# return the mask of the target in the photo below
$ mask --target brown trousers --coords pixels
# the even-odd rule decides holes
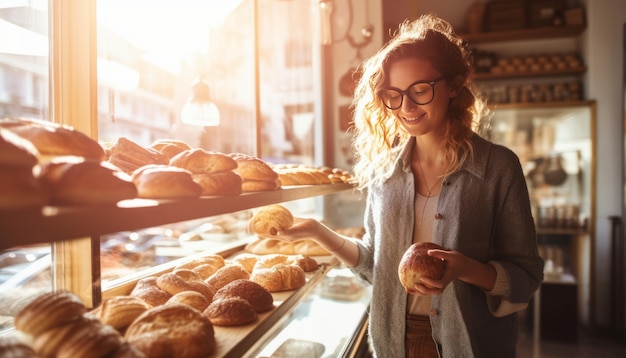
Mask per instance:
[[[428,316],[420,316],[407,314],[406,321],[406,334],[405,341],[406,357],[409,358],[438,358],[438,354],[436,345],[432,338],[432,330]]]

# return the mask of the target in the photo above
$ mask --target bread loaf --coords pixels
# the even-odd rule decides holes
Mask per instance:
[[[39,162],[39,152],[35,146],[29,141],[6,129],[0,128],[0,167],[19,167],[31,169]]]
[[[237,168],[237,163],[227,155],[223,153],[213,151],[209,151],[199,148],[183,151],[172,158],[169,163],[170,165],[186,169],[192,173],[218,173],[227,171],[231,171]]]
[[[126,199],[131,199],[137,197],[137,190],[130,177],[105,161],[89,160],[77,157],[58,157],[41,166],[41,170],[37,177],[50,194],[51,198],[51,203],[61,205],[87,205],[110,204]]]
[[[202,195],[211,196],[211,195],[228,196],[234,196],[242,194],[242,180],[239,175],[232,171],[224,171],[217,173],[193,173],[192,176],[193,180],[197,182],[202,189]]]
[[[428,250],[435,249],[443,250],[444,248],[432,242],[418,242],[410,246],[403,255],[399,264],[398,273],[400,281],[407,291],[412,291],[414,286],[421,283],[420,278],[425,277],[438,280],[443,276],[445,263],[441,260],[428,255]]]
[[[277,239],[273,239],[260,237],[258,239],[247,244],[244,249],[246,252],[259,255],[272,254],[298,255],[315,256],[327,256],[332,254],[311,239],[306,239],[293,242],[289,242]]]
[[[258,315],[251,304],[247,300],[237,297],[228,297],[217,300],[214,300],[206,309],[203,313],[211,322],[212,324],[220,326],[235,326],[247,324],[256,321],[258,317]]]
[[[31,168],[21,168],[15,167],[5,170],[0,167],[0,210],[10,209],[15,210],[41,207],[49,203],[49,193],[34,176]]]
[[[177,303],[172,303],[149,309],[134,321],[128,328],[125,334],[125,339],[148,357],[165,357],[188,358],[208,357],[214,351],[216,346],[214,329],[209,319],[197,310],[186,305]]]
[[[177,303],[184,304],[189,306],[202,312],[207,308],[211,301],[204,295],[196,291],[184,291],[176,294],[171,297],[166,304]]]
[[[202,189],[198,183],[193,180],[190,172],[181,168],[165,165],[146,165],[135,170],[132,174],[132,180],[137,189],[137,196],[141,198],[156,199],[197,198],[201,195]]]
[[[230,297],[238,297],[244,299],[249,302],[257,313],[262,313],[271,310],[274,306],[272,294],[269,291],[259,284],[247,279],[238,279],[227,284],[217,291],[214,297],[214,300],[218,300]]]
[[[77,156],[92,160],[101,161],[106,159],[104,150],[98,142],[85,134],[71,127],[48,123],[25,122],[21,125],[8,127],[9,130],[21,137],[31,142],[37,149],[41,156],[40,160],[43,162],[58,156]]]

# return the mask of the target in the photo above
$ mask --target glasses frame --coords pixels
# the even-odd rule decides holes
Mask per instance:
[[[404,100],[405,96],[409,98],[414,104],[419,105],[426,105],[430,103],[434,100],[435,94],[435,84],[447,78],[443,76],[436,79],[429,81],[420,80],[412,83],[404,90],[402,90],[396,87],[389,87],[378,91],[377,95],[381,100],[386,107],[391,110],[396,110],[402,107]],[[422,83],[429,84],[431,87],[432,92],[432,96],[430,100],[424,103],[419,103],[412,98],[409,94],[409,91],[414,85]],[[395,108],[388,106],[386,102],[382,99],[381,95],[382,91],[394,90],[401,94],[400,104]]]

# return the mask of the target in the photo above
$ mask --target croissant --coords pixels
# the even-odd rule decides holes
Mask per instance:
[[[293,225],[293,217],[290,211],[281,205],[276,204],[263,207],[250,219],[248,229],[250,232],[260,235],[276,235],[278,232],[283,231]]]

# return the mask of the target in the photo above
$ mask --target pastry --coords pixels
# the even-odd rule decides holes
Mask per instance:
[[[247,324],[256,321],[259,316],[251,304],[245,299],[237,297],[228,297],[217,300],[214,300],[206,309],[203,313],[210,321],[213,325],[224,326],[235,326]]]
[[[37,354],[31,346],[28,341],[17,335],[11,336],[0,336],[0,352],[2,352],[2,358],[37,358]]]
[[[266,288],[269,292],[275,292],[293,290],[301,287],[305,285],[306,281],[305,273],[302,268],[296,265],[289,265],[279,264],[270,268],[264,269],[254,269],[250,277],[250,280],[255,282]]]
[[[217,300],[230,297],[238,297],[247,300],[252,306],[257,313],[262,313],[271,310],[274,306],[272,294],[269,291],[259,284],[250,280],[244,279],[239,279],[229,283],[217,291],[213,300]]]
[[[135,320],[128,328],[125,334],[125,338],[129,343],[149,357],[162,357],[191,358],[206,357],[214,352],[216,345],[214,329],[208,318],[201,312],[186,305],[177,303],[170,303],[147,311]]]
[[[185,304],[200,311],[200,312],[204,311],[211,301],[204,295],[196,291],[184,291],[176,294],[171,297],[166,304],[177,303]]]
[[[444,248],[432,242],[418,242],[410,246],[403,255],[399,264],[398,273],[400,281],[407,291],[411,291],[416,284],[421,283],[420,278],[425,277],[438,280],[443,276],[445,263],[444,261],[428,255],[427,251],[433,249],[438,249],[443,250]]]
[[[81,320],[75,323],[70,323],[73,327],[62,343],[57,352],[56,357],[61,358],[89,357],[98,358],[108,357],[110,353],[114,351],[123,344],[123,339],[119,332],[110,326],[99,323],[98,321]]]
[[[227,284],[235,280],[240,279],[246,279],[250,278],[250,273],[241,266],[239,265],[227,265],[221,268],[208,278],[204,281],[216,290],[218,290]]]
[[[36,336],[45,331],[80,318],[86,312],[86,308],[80,298],[73,293],[68,291],[56,291],[40,295],[28,304],[15,316],[14,325],[16,329],[28,335]]]
[[[140,315],[152,307],[151,305],[150,305],[140,298],[135,296],[116,296],[104,300],[100,305],[90,312],[92,316],[98,319],[103,323],[121,331],[129,325]]]
[[[283,206],[277,204],[266,206],[257,211],[253,217],[249,220],[248,227],[248,231],[260,235],[276,235],[292,226],[294,218],[289,210]]]
[[[215,293],[215,288],[201,280],[190,280],[188,281],[176,273],[170,272],[171,273],[166,273],[158,277],[156,281],[158,287],[172,295],[185,291],[196,291],[202,294],[210,301],[212,300]]]
[[[300,240],[295,242],[289,242],[277,239],[273,239],[260,237],[258,239],[247,244],[244,249],[246,252],[259,255],[280,253],[278,254],[293,255],[322,256],[327,256],[331,254],[320,245],[313,240],[309,239]]]
[[[131,174],[140,167],[151,164],[164,165],[169,165],[169,159],[158,151],[151,148],[146,148],[125,137],[120,137],[110,149],[110,154],[107,160],[125,172]]]

